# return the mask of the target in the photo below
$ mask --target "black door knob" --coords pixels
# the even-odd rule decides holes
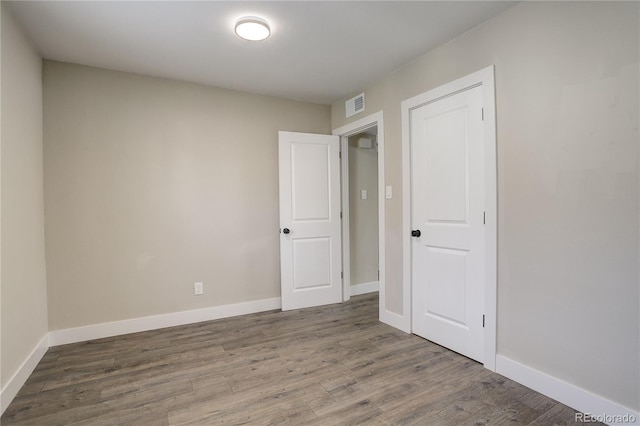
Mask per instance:
[[[290,232],[291,231],[287,228],[284,228],[282,232],[285,234],[289,234]]]
[[[412,230],[411,232],[411,236],[414,237],[420,237],[421,235],[421,231],[419,230]]]

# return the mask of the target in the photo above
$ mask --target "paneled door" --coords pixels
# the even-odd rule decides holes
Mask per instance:
[[[484,219],[485,187],[483,119],[483,96],[481,87],[475,87],[445,97],[412,110],[410,115],[411,173],[412,328],[414,333],[480,362],[484,359],[485,256],[485,238]]]
[[[279,136],[279,181],[281,281],[282,310],[288,310],[342,302],[341,255],[340,188],[339,136],[286,132],[280,131]]]

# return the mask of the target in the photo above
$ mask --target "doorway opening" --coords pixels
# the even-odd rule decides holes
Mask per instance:
[[[378,199],[378,129],[376,125],[357,134],[347,137],[346,143],[342,150],[342,161],[344,166],[342,172],[342,189],[347,192],[343,196],[343,250],[343,283],[345,295],[350,296],[375,292],[379,291],[379,263],[378,246],[379,236]]]
[[[342,155],[341,167],[342,215],[342,256],[343,278],[343,301],[349,300],[352,295],[376,291],[376,280],[379,293],[379,320],[388,323],[393,321],[386,309],[385,288],[385,199],[384,146],[384,136],[383,113],[380,111],[333,130],[333,134],[339,136]],[[358,166],[350,167],[349,156],[353,152],[352,157],[368,157],[376,162],[375,179],[371,170],[367,177],[358,175],[360,172],[353,170]],[[362,243],[354,238],[368,230],[372,234],[370,223],[355,222],[360,220],[361,207],[368,207],[367,220],[377,220],[377,236],[368,235],[364,238],[373,246],[364,251],[359,248]],[[356,230],[353,239],[351,228],[355,226]],[[361,190],[367,190],[365,201]],[[351,245],[355,245],[353,258]],[[377,215],[371,211],[377,208]],[[355,209],[355,215],[350,213]],[[359,264],[352,266],[355,261]],[[375,185],[370,181],[375,180]]]

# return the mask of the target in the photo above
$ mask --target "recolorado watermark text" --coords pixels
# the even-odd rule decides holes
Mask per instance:
[[[591,423],[595,423],[597,422],[609,424],[615,423],[619,424],[624,423],[635,423],[637,420],[636,416],[629,413],[625,414],[616,414],[612,415],[608,414],[599,414],[583,413],[577,412],[579,413],[575,413],[574,420],[576,422]]]

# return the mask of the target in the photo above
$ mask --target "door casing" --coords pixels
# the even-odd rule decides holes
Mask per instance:
[[[411,127],[410,117],[412,110],[472,87],[481,86],[483,90],[484,138],[485,190],[486,221],[485,252],[485,307],[484,366],[495,372],[497,316],[497,174],[494,65],[481,70],[406,100],[401,103],[402,123],[403,206],[403,283],[402,287],[403,313],[396,326],[406,332],[410,333],[412,329],[411,296],[412,298],[411,267],[411,149],[410,143]]]

